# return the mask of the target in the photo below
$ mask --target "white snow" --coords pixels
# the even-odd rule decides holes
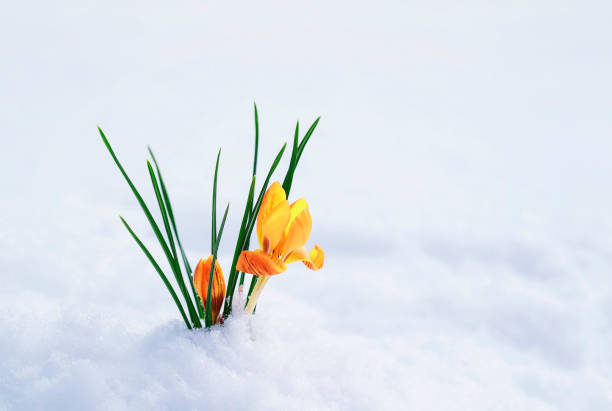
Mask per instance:
[[[12,3],[0,15],[0,90],[0,194],[0,410],[75,409],[402,409],[607,410],[612,408],[612,228],[610,82],[610,5],[602,3],[517,2],[504,6],[478,2],[382,2],[371,4],[313,2],[298,9],[286,2],[228,3],[177,2],[172,5],[108,2]],[[260,176],[284,141],[291,138],[296,117],[303,132],[319,113],[324,116],[300,163],[291,195],[307,198],[314,221],[310,245],[320,243],[328,257],[323,271],[311,272],[296,264],[267,283],[255,317],[237,316],[211,331],[187,332],[161,282],[118,219],[120,213],[163,262],[141,211],[99,140],[95,126],[102,126],[130,175],[156,213],[144,161],[147,143],[155,150],[171,195],[182,240],[192,261],[208,256],[209,218],[212,167],[218,146],[222,147],[219,203],[232,203],[219,259],[226,274],[250,176],[253,99],[257,100],[261,119]],[[276,177],[281,179],[288,162],[285,158]]]

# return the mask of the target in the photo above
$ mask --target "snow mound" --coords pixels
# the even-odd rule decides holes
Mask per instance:
[[[210,331],[200,330],[190,333],[178,319],[145,331],[127,328],[123,319],[94,315],[76,314],[72,311],[56,310],[44,319],[5,310],[1,315],[5,326],[0,344],[0,367],[4,370],[0,376],[0,408],[12,409],[295,409],[378,408],[386,408],[404,401],[405,393],[396,378],[402,378],[393,355],[378,351],[369,346],[367,341],[358,337],[331,338],[325,333],[278,318],[266,318],[238,315]]]
[[[4,326],[0,338],[0,409],[94,409],[99,410],[148,409],[396,409],[401,406],[419,408],[454,409],[458,406],[483,405],[498,409],[499,398],[503,398],[503,408],[550,409],[540,401],[525,395],[514,383],[508,367],[493,348],[488,350],[461,339],[452,342],[446,335],[417,335],[412,339],[382,338],[374,332],[371,337],[324,330],[317,318],[316,313],[267,289],[272,306],[285,306],[284,312],[264,311],[251,318],[244,314],[234,316],[222,326],[209,330],[188,331],[179,320],[170,320],[151,327],[117,314],[79,313],[77,309],[45,302],[27,313],[5,308],[0,313],[0,321]]]

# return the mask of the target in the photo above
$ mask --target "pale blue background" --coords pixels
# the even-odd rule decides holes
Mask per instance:
[[[259,313],[286,312],[289,319],[317,318],[331,336],[356,336],[394,360],[399,374],[426,381],[430,390],[408,390],[408,378],[397,383],[406,402],[418,408],[476,408],[609,409],[611,404],[612,289],[611,100],[612,91],[611,10],[607,2],[301,2],[15,2],[3,5],[0,20],[0,192],[0,330],[0,370],[0,394],[8,408],[45,404],[45,398],[62,399],[63,382],[40,386],[41,374],[18,371],[41,360],[12,341],[16,329],[35,329],[45,316],[63,324],[62,313],[78,311],[128,321],[146,313],[143,327],[154,328],[178,316],[158,279],[119,222],[120,212],[151,245],[155,241],[137,205],[101,143],[95,127],[101,125],[136,184],[153,202],[144,161],[147,143],[156,151],[173,199],[180,229],[192,260],[208,255],[211,177],[217,148],[222,147],[219,202],[232,204],[222,252],[226,273],[249,180],[253,137],[252,101],[258,101],[261,123],[260,169],[267,167],[280,146],[291,138],[296,118],[304,131],[319,114],[323,116],[297,172],[292,194],[308,199],[314,220],[312,239],[328,252],[325,270],[313,274],[296,265],[270,283],[263,295]],[[48,349],[70,357],[79,341],[63,346],[57,334],[43,334],[49,345],[31,349],[44,359]],[[88,398],[124,394],[92,391]],[[425,366],[419,361],[431,354],[434,360]],[[308,306],[307,315],[290,304]],[[367,369],[353,370],[367,380]],[[285,176],[286,157],[277,178]]]

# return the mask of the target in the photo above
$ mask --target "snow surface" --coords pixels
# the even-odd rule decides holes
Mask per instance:
[[[512,2],[512,6],[477,2],[380,2],[376,4],[312,2],[300,8],[285,2],[174,2],[170,9],[159,2],[12,2],[0,14],[0,90],[0,410],[73,409],[403,409],[608,410],[612,408],[612,191],[612,124],[609,120],[612,70],[610,4],[593,2]],[[303,131],[320,113],[324,116],[298,168],[292,194],[307,198],[313,218],[311,241],[325,248],[325,269],[313,273],[296,264],[266,285],[255,317],[237,316],[211,331],[187,332],[159,279],[118,219],[120,213],[160,258],[154,238],[135,201],[99,140],[95,127],[100,123],[131,176],[154,210],[144,159],[148,143],[155,150],[172,197],[178,224],[191,261],[208,255],[211,173],[218,146],[222,147],[219,202],[232,204],[219,260],[227,272],[251,168],[252,101],[256,99],[261,117],[260,171],[292,133],[296,117]]]

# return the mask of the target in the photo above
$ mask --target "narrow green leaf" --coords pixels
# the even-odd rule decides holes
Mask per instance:
[[[209,279],[207,294],[205,312],[205,327],[207,328],[213,325],[212,312],[211,298],[212,288],[212,284],[214,276],[214,269],[216,262],[216,255],[214,252],[213,255]]]
[[[213,325],[212,313],[211,300],[212,287],[214,276],[214,269],[217,258],[218,247],[220,243],[229,208],[229,204],[228,202],[221,224],[218,234],[215,239],[215,247],[212,254],[213,256],[209,278],[207,293],[208,298],[207,298],[205,314],[205,325],[207,328]]]
[[[228,287],[226,293],[226,300],[224,308],[224,317],[226,317],[230,314],[233,300],[234,292],[237,281],[237,271],[235,267],[241,251],[243,251],[246,244],[247,238],[250,238],[262,200],[269,183],[270,178],[278,165],[286,148],[286,142],[277,155],[269,171],[262,187],[257,201],[253,209],[253,212],[249,214],[248,222],[244,230],[241,230],[236,248],[228,281]]]
[[[299,122],[298,120],[296,127],[294,135],[292,151],[290,163],[289,167],[282,185],[288,199],[289,194],[292,184],[294,172],[297,164],[298,150],[299,128]]]
[[[257,175],[256,174],[257,167],[258,153],[259,132],[259,128],[258,113],[256,103],[254,103],[254,109],[255,131],[255,140],[254,155],[253,172],[253,176]]]
[[[162,193],[172,228],[178,245],[180,250],[184,266],[187,273],[194,300],[195,300],[199,316],[202,320],[204,317],[204,310],[200,299],[195,290],[193,279],[193,272],[191,268],[187,257],[180,240],[169,196],[158,164],[155,156],[150,147],[148,147],[148,150],[154,163],[160,183]]]
[[[149,161],[147,161],[147,165],[153,187],[160,209],[169,241],[170,242],[172,255],[167,258],[171,267],[180,290],[186,302],[189,314],[194,325],[197,328],[201,327],[198,314],[194,306],[190,295],[185,285],[173,240],[166,210],[161,194],[158,182],[152,167]]]
[[[303,151],[306,145],[314,131],[321,117],[318,117],[311,126],[300,143],[297,145],[298,137],[297,138],[298,131],[296,126],[296,132],[294,136],[294,144],[292,152],[292,158],[285,178],[283,183],[283,187],[288,198],[289,196],[295,172]]]
[[[217,185],[218,169],[221,150],[220,148],[217,157],[214,175],[213,189],[212,202],[212,212],[211,235],[211,252],[212,254],[215,246],[216,235],[217,231],[216,224],[216,201]]]
[[[254,275],[253,275],[251,279],[251,281],[248,292],[247,297],[245,303],[245,307],[247,305],[255,286],[257,282],[258,277]]]
[[[255,103],[254,104],[255,128],[255,142],[254,157],[253,176],[255,176],[257,167],[258,151],[259,131],[259,127],[257,107]],[[245,273],[241,271],[240,276],[239,286],[242,287],[244,283]],[[245,249],[248,249],[250,244],[250,238],[249,238],[246,245]],[[249,211],[249,219],[252,215],[252,209],[249,205],[250,210]],[[242,225],[241,228],[242,230]]]
[[[161,194],[159,185],[152,167],[149,161],[147,161],[147,166],[158,203],[160,211],[166,232],[167,237],[174,260],[178,261],[175,245],[173,237],[171,230],[167,211]]]
[[[210,275],[209,279],[207,296],[208,296],[205,309],[205,326],[209,327],[213,324],[211,304],[211,298],[212,284],[216,259],[217,240],[216,217],[216,201],[217,191],[218,171],[221,149],[219,149],[216,161],[213,184],[212,203],[211,239],[211,253],[213,256]]]
[[[216,244],[214,252],[216,254],[218,250],[222,235],[224,228],[225,223],[229,209],[230,204],[228,203],[225,210],[224,214],[216,240]]]
[[[247,224],[248,220],[251,216],[253,197],[254,191],[253,187],[255,179],[255,176],[253,176],[253,182],[252,186],[250,190],[246,208],[249,208],[248,214],[245,208],[244,216],[243,221],[240,229],[242,233]],[[240,281],[238,285],[243,286],[245,273],[241,271],[240,276]],[[250,245],[250,238],[247,238],[246,244],[242,249],[249,249]],[[242,243],[242,242],[239,238],[239,242]]]
[[[173,258],[160,230],[142,197],[137,190],[116,156],[106,137],[100,127],[98,127],[99,132],[103,141],[115,163],[127,182],[140,205],[152,228],[160,245],[174,272],[175,268],[172,260]]]
[[[243,243],[243,239],[245,234],[245,230],[248,222],[249,214],[251,210],[253,200],[254,192],[254,188],[256,180],[256,176],[252,176],[252,181],[250,186],[246,204],[241,223],[238,238],[236,244],[234,256],[232,263],[232,267],[230,270],[230,275],[228,278],[228,286],[226,290],[226,293],[224,309],[224,317],[228,316],[230,311],[228,304],[229,302],[229,288],[231,284],[233,277],[233,273],[235,270],[235,266],[237,262],[237,258],[242,250],[241,247]]]
[[[297,163],[300,159],[303,151],[310,138],[314,131],[321,117],[318,117],[313,123],[306,133],[299,145],[298,152]]]
[[[245,273],[243,272],[239,272],[240,276],[239,285],[239,287],[243,287],[245,277]],[[244,247],[244,250],[248,250],[250,247],[250,238],[247,238],[247,241]]]
[[[133,231],[126,221],[120,216],[121,220],[136,242],[149,260],[160,277],[171,295],[188,329],[192,329],[190,322],[188,320],[184,310],[172,286],[158,264],[145,246]]]

